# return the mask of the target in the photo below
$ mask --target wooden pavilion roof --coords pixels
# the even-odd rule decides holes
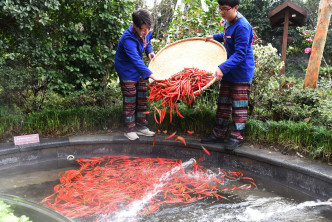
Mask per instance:
[[[281,27],[283,27],[284,20],[286,11],[289,10],[290,15],[289,18],[289,26],[303,26],[305,19],[307,15],[307,11],[294,3],[290,1],[287,1],[282,4],[273,10],[268,13],[268,18],[270,19],[270,23],[272,28]]]

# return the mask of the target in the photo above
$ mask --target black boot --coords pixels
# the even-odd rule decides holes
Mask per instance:
[[[234,139],[229,139],[227,143],[225,145],[225,149],[231,151],[235,149],[241,145],[241,141]]]
[[[216,138],[212,133],[211,135],[205,138],[201,139],[201,143],[223,143],[224,141],[224,139],[222,138]]]

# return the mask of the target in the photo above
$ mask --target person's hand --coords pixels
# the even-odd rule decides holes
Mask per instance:
[[[216,81],[219,81],[223,76],[224,75],[221,69],[218,67],[215,72],[214,75],[215,78],[216,76]]]
[[[164,80],[164,78],[157,76],[153,74],[152,74],[148,77],[155,81],[160,81]]]
[[[149,59],[152,60],[155,56],[156,55],[152,52],[148,54]]]
[[[208,35],[205,37],[205,41],[207,41],[213,39],[213,35]]]

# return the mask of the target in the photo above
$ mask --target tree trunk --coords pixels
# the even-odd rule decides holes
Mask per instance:
[[[319,14],[316,31],[312,47],[311,56],[310,56],[308,65],[304,82],[304,88],[317,88],[317,83],[319,71],[320,66],[323,54],[328,29],[330,21],[331,13],[331,0],[321,0],[320,3],[319,10]]]

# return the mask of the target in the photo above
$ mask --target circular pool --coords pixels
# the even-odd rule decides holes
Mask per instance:
[[[165,206],[150,214],[142,215],[132,214],[132,209],[123,209],[116,214],[98,217],[99,221],[129,221],[133,220],[144,221],[299,221],[331,221],[332,215],[332,209],[328,200],[332,195],[332,175],[331,166],[291,156],[286,156],[276,152],[243,146],[231,153],[227,152],[216,145],[204,145],[210,152],[201,163],[205,168],[215,171],[222,169],[232,171],[237,170],[243,172],[246,176],[254,178],[257,188],[244,191],[240,189],[236,192],[225,192],[226,200],[217,200],[212,198],[189,204],[175,204]],[[198,159],[204,154],[200,142],[194,139],[186,139],[186,147],[182,142],[166,140],[158,136],[154,147],[152,146],[153,138],[143,138],[139,141],[129,141],[120,134],[110,134],[108,135],[82,136],[52,139],[42,139],[40,143],[21,146],[15,146],[10,143],[0,144],[0,172],[2,176],[0,180],[0,192],[19,197],[36,204],[53,192],[53,187],[59,183],[59,172],[78,168],[77,159],[98,156],[126,155],[155,158],[160,157],[188,161],[193,158]],[[72,219],[75,221],[91,221],[97,219],[90,217]]]

